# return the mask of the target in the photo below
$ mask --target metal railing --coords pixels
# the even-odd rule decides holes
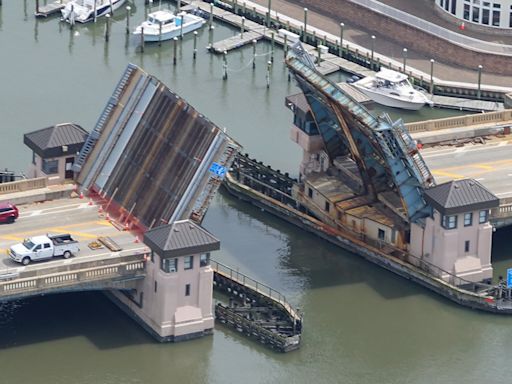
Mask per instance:
[[[30,190],[42,188],[46,188],[48,184],[48,177],[39,177],[41,178],[36,178],[16,181],[12,182],[2,183],[0,185],[0,195],[4,194],[20,192]]]
[[[378,13],[382,14],[399,22],[406,24],[454,44],[487,53],[506,55],[512,55],[512,46],[484,41],[469,37],[443,28],[437,25],[419,18],[415,16],[374,0],[348,0],[350,1]]]
[[[302,222],[332,236],[340,237],[351,242],[355,242],[365,246],[369,245],[383,253],[389,258],[401,262],[406,266],[411,265],[426,273],[431,278],[438,278],[440,283],[447,283],[471,294],[489,295],[494,296],[499,300],[499,293],[495,285],[469,281],[441,268],[394,245],[377,239],[370,238],[364,233],[353,229],[339,221],[337,221],[327,215],[317,206],[314,212],[321,217],[323,217],[340,229],[333,228],[333,226],[307,217],[290,207],[286,208],[294,211],[303,218]],[[302,205],[300,201],[295,201],[296,206]],[[299,196],[305,197],[302,192],[298,192]],[[503,300],[512,300],[508,297]],[[229,182],[235,182],[232,178]],[[239,272],[233,271],[237,274]],[[315,204],[310,202],[309,204]]]
[[[292,318],[299,321],[302,318],[294,308],[280,292],[263,283],[257,281],[240,272],[214,260],[211,260],[211,266],[214,271],[235,282],[251,289],[261,294],[282,305]]]

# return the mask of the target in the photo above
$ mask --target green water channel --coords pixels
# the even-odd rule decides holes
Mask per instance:
[[[0,305],[0,383],[398,383],[505,383],[512,374],[509,358],[512,335],[512,318],[481,313],[462,308],[416,285],[228,196],[220,194],[213,201],[203,225],[221,239],[221,249],[213,257],[279,290],[305,314],[305,324],[302,349],[285,355],[273,352],[221,326],[217,326],[213,336],[178,344],[158,344],[98,292],[48,296]],[[136,41],[125,34],[125,10],[115,15],[109,44],[104,41],[105,20],[71,29],[56,18],[34,20],[35,0],[4,0],[0,10],[0,166],[19,171],[25,170],[31,159],[30,151],[23,144],[24,133],[62,122],[77,122],[90,131],[128,62],[132,62],[154,75],[238,140],[251,155],[284,171],[296,174],[301,157],[300,149],[288,139],[292,116],[284,106],[284,96],[298,91],[284,67],[282,50],[276,50],[270,88],[266,87],[266,66],[270,44],[258,43],[255,72],[251,68],[252,48],[248,47],[228,54],[229,79],[222,81],[222,58],[207,53],[208,30],[199,31],[198,60],[192,61],[193,38],[188,35],[180,46],[177,66],[172,66],[172,44],[147,45],[143,56],[138,51]],[[510,230],[496,232],[494,256],[502,269],[508,264]],[[406,121],[447,116],[450,112],[427,108],[416,114],[405,114]],[[131,26],[144,20],[144,6],[141,0],[132,5]],[[236,31],[216,23],[214,41],[233,35]]]

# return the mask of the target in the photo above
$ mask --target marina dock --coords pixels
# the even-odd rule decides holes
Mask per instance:
[[[43,17],[45,18],[52,15],[60,13],[60,10],[64,8],[65,6],[70,0],[56,0],[56,1],[40,6],[36,6],[35,16],[38,17]],[[37,5],[39,2],[39,0],[38,1]]]
[[[241,33],[223,40],[212,43],[212,52],[219,53],[227,52],[250,43],[253,39],[248,38],[250,33],[258,40],[263,38],[281,46],[287,51],[290,42],[278,32],[282,29],[301,37],[304,48],[318,61],[317,69],[321,74],[326,75],[341,71],[363,78],[372,75],[375,71],[385,67],[393,70],[403,72],[403,64],[376,53],[371,53],[369,49],[353,43],[341,42],[337,37],[312,26],[307,26],[307,30],[304,34],[303,22],[276,12],[270,12],[264,7],[250,1],[241,2],[228,0],[214,4],[189,0],[181,2],[188,3],[184,8],[189,7],[196,8],[206,13],[212,13],[212,17],[237,28],[244,29],[243,38]],[[503,109],[503,102],[504,92],[496,87],[482,84],[479,91],[474,84],[446,81],[432,77],[434,83],[430,82],[430,75],[409,67],[405,72],[414,84],[428,90],[433,87],[434,101],[438,107],[469,111],[495,111]],[[317,46],[325,46],[329,52],[318,54]]]

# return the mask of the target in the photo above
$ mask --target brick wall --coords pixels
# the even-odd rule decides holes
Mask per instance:
[[[478,65],[483,65],[485,71],[502,75],[512,75],[512,58],[500,55],[480,53],[455,45],[414,28],[390,19],[382,15],[372,12],[365,8],[346,0],[287,0],[293,3],[298,4],[309,9],[343,22],[347,25],[354,25],[377,35],[399,43],[403,46],[421,53],[438,61],[477,70]]]

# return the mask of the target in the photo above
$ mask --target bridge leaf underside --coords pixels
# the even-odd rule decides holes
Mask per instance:
[[[402,210],[407,213],[409,221],[415,222],[429,215],[431,210],[423,198],[423,189],[433,185],[433,179],[412,141],[408,133],[400,122],[393,124],[389,119],[373,116],[362,106],[348,96],[338,87],[293,55],[287,58],[287,62],[307,100],[324,142],[324,147],[331,160],[343,155],[348,151],[358,167],[368,193],[375,198],[379,192],[394,191],[402,205]]]
[[[187,102],[171,91],[161,82],[131,64],[127,69],[131,74],[126,79],[123,93],[116,89],[115,98],[119,100],[102,123],[101,134],[87,158],[78,179],[85,188],[110,200],[110,206],[137,219],[141,226],[147,228],[190,217],[200,221],[223,176],[209,171],[214,162],[228,169],[240,146],[226,135],[222,130],[193,108]]]

